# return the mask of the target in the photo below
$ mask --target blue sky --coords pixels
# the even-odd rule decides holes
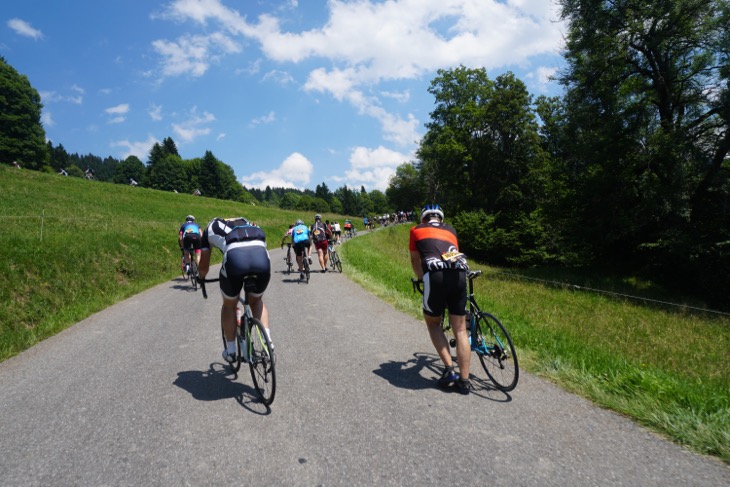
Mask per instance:
[[[427,88],[438,70],[463,66],[486,69],[491,80],[509,70],[525,82],[532,94],[559,94],[561,88],[547,78],[564,64],[560,55],[565,29],[551,0],[274,0],[68,0],[64,1],[28,0],[4,3],[0,20],[0,54],[41,93],[46,137],[70,152],[122,159],[133,154],[145,162],[153,143],[172,136],[183,159],[202,157],[207,149],[232,168],[244,186],[287,186],[312,189],[324,181],[332,191],[342,186],[384,190],[399,163],[411,161],[435,103]]]

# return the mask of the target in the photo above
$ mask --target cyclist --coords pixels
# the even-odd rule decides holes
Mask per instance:
[[[328,240],[331,239],[331,232],[327,225],[324,224],[321,219],[321,215],[315,214],[314,223],[310,228],[311,231],[313,244],[316,250],[318,259],[323,273],[327,272],[328,251],[327,253]]]
[[[334,221],[333,226],[332,225],[334,235],[336,242],[336,243],[340,244],[341,242],[341,227],[339,222],[338,221]]]
[[[295,224],[292,230],[292,234],[293,248],[296,256],[296,260],[298,265],[298,269],[300,273],[300,280],[304,280],[303,265],[302,258],[308,258],[311,265],[311,257],[309,256],[311,252],[310,230],[301,219],[298,219]]]
[[[195,221],[195,217],[192,215],[188,215],[184,224],[179,228],[178,239],[179,246],[183,254],[183,259],[186,273],[189,272],[191,256],[188,249],[192,246],[194,250],[196,263],[200,265],[201,245],[201,241],[202,231],[199,225]]]
[[[281,243],[281,247],[282,249],[285,244],[291,244],[292,238],[292,233],[294,225],[290,224],[287,231],[285,233],[282,238]]]
[[[261,321],[270,340],[268,312],[263,300],[263,294],[270,280],[270,260],[266,245],[266,236],[262,229],[244,218],[240,217],[231,219],[214,218],[206,227],[202,236],[202,252],[199,269],[200,277],[204,279],[209,270],[211,251],[211,247],[217,247],[223,254],[219,277],[220,288],[223,301],[221,312],[221,322],[226,338],[226,348],[222,354],[224,360],[230,363],[234,361],[236,356],[236,339],[237,309],[241,292],[245,292],[254,317]],[[256,275],[253,286],[243,290],[244,280],[246,275]]]
[[[471,387],[469,371],[470,365],[470,347],[466,326],[466,312],[467,294],[466,273],[468,266],[464,256],[458,250],[458,242],[455,230],[449,225],[444,223],[444,213],[438,205],[426,205],[421,212],[421,224],[411,228],[409,247],[412,268],[418,279],[422,279],[424,284],[423,305],[423,313],[433,345],[446,368],[438,382],[439,387],[446,388],[454,384],[462,394],[469,394]],[[446,308],[449,312],[449,318],[456,341],[457,360],[460,374],[455,373],[448,341],[441,327],[441,319]]]

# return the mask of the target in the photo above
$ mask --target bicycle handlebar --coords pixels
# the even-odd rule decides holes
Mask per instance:
[[[198,276],[196,281],[200,284],[202,293],[204,299],[207,299],[207,293],[205,283],[216,282],[220,280],[220,278],[210,279],[205,279],[201,278]]]

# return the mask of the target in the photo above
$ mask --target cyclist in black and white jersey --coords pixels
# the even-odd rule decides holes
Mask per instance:
[[[235,360],[236,348],[236,328],[237,320],[236,311],[243,288],[244,277],[248,275],[256,275],[253,287],[248,289],[247,296],[253,316],[262,322],[270,339],[268,312],[263,300],[263,294],[269,283],[271,274],[270,258],[266,246],[266,236],[262,229],[244,218],[240,217],[230,219],[214,218],[204,230],[201,243],[202,252],[200,261],[199,272],[201,278],[205,278],[209,270],[211,250],[212,247],[218,248],[223,254],[223,260],[220,270],[220,288],[223,301],[221,313],[221,322],[226,338],[226,348],[223,352],[223,359],[231,363]]]

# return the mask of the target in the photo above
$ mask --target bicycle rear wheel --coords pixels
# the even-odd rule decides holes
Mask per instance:
[[[191,259],[191,283],[194,290],[197,290],[198,286],[197,277],[198,279],[198,268],[195,259]]]
[[[498,389],[508,393],[516,387],[519,375],[518,360],[512,340],[506,329],[498,319],[489,313],[481,312],[478,317],[477,328],[478,342],[474,348],[486,373]]]
[[[339,273],[342,273],[342,265],[341,261],[337,252],[333,252],[334,264]]]
[[[249,323],[249,336],[250,342],[248,346],[250,372],[256,389],[265,405],[269,405],[273,402],[276,390],[276,385],[275,362],[273,354],[273,348],[263,325],[258,319],[251,319]]]
[[[308,285],[310,278],[310,266],[308,261],[308,257],[305,255],[303,258],[303,264],[305,277],[305,281]]]
[[[236,337],[236,359],[231,363],[229,365],[234,373],[236,373],[239,371],[241,364],[241,344],[240,333],[241,331],[239,326],[237,326]],[[221,323],[221,328],[222,338],[224,350],[227,348],[226,335]]]

